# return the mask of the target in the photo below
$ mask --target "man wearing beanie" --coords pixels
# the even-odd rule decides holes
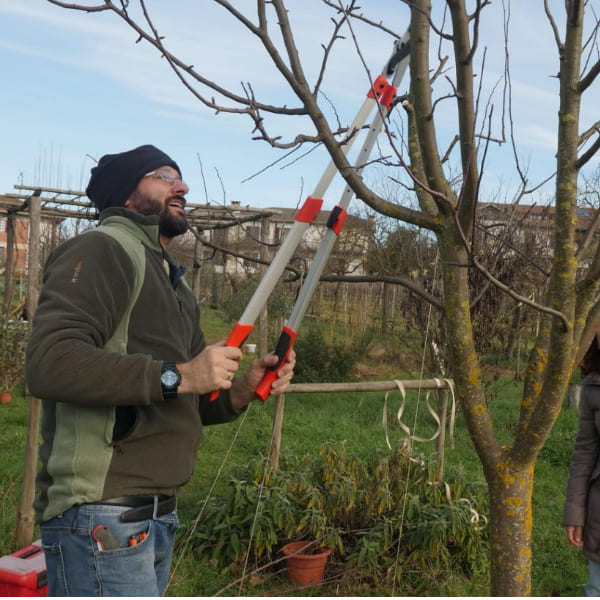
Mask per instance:
[[[42,399],[43,412],[36,510],[44,548],[50,596],[158,596],[167,586],[174,536],[177,528],[176,495],[192,474],[203,426],[234,420],[255,397],[254,391],[268,367],[278,362],[273,353],[254,361],[243,376],[234,378],[242,355],[239,348],[225,346],[223,341],[207,346],[199,322],[199,308],[183,277],[184,270],[166,248],[170,240],[188,230],[185,211],[187,187],[176,162],[151,144],[127,151],[103,156],[92,170],[86,193],[100,212],[100,227],[67,241],[52,253],[45,267],[42,289],[26,357],[27,383],[32,394]],[[295,359],[293,353],[273,384],[273,394],[283,394],[292,376]],[[217,400],[210,401],[212,390],[220,390]]]

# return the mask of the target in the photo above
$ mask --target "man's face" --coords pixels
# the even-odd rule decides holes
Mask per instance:
[[[165,166],[156,169],[142,178],[135,189],[125,203],[125,208],[144,215],[159,215],[159,231],[162,236],[169,239],[185,233],[188,228],[188,223],[184,212],[186,201],[184,196],[189,190],[188,186],[181,180],[177,171],[171,167]]]

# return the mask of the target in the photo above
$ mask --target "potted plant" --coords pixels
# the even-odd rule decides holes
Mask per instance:
[[[27,323],[23,321],[2,316],[0,319],[0,394],[1,392],[0,401],[4,403],[9,402],[12,394],[17,385],[24,380],[24,369],[25,353],[28,337],[28,330]]]
[[[281,550],[285,557],[288,577],[291,583],[299,585],[310,585],[321,582],[323,579],[326,565],[328,558],[331,553],[331,548],[319,546],[315,542],[305,541],[297,541],[286,544]]]

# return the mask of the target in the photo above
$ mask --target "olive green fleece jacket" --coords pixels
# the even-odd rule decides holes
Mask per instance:
[[[44,270],[43,284],[26,357],[26,381],[32,394],[42,399],[42,416],[40,456],[41,466],[37,479],[36,521],[44,522],[72,506],[125,495],[174,494],[191,478],[203,426],[232,420],[237,416],[225,391],[212,403],[208,396],[181,395],[175,400],[163,401],[160,380],[162,362],[187,362],[206,346],[199,324],[199,307],[182,277],[182,267],[159,245],[157,217],[142,216],[122,208],[110,208],[101,214],[101,225],[119,228],[144,245],[145,268],[139,296],[131,312],[125,354],[105,349],[129,307],[137,272],[132,259],[119,240],[101,232],[85,233],[69,240],[51,254]]]

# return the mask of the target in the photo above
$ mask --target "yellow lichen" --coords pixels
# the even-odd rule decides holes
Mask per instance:
[[[486,410],[485,406],[482,404],[477,404],[471,408],[471,414],[476,417],[478,417],[484,414],[485,414]]]

